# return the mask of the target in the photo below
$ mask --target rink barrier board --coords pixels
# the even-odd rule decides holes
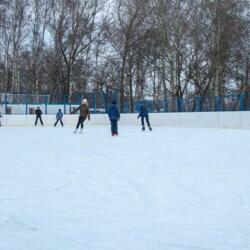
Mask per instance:
[[[250,128],[250,111],[244,111],[242,112],[206,112],[184,113],[154,113],[150,114],[150,118],[152,126],[159,127],[179,127],[222,128]],[[4,115],[1,121],[3,125],[8,126],[34,126],[35,119],[35,115]],[[109,120],[107,114],[91,114],[91,121],[85,121],[86,125],[109,125]],[[140,120],[137,119],[137,114],[121,114],[121,118],[119,124],[121,125],[140,126]],[[65,126],[75,126],[78,119],[78,115],[64,115],[63,119]],[[52,126],[55,121],[55,115],[43,115],[43,119],[45,126]]]

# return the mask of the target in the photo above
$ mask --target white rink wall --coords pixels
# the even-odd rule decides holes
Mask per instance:
[[[235,128],[250,129],[250,111],[245,111],[243,112],[206,112],[184,113],[154,113],[150,114],[151,123],[153,127],[190,127],[213,128]],[[3,125],[8,126],[34,126],[35,119],[35,115],[4,115],[1,121]],[[137,114],[121,114],[120,125],[140,126],[140,120],[137,119]],[[106,114],[92,114],[90,122],[86,121],[86,125],[109,125],[109,121]],[[65,115],[63,119],[66,126],[73,126],[77,123],[78,115]],[[52,126],[55,121],[55,115],[43,115],[43,119],[45,126]]]

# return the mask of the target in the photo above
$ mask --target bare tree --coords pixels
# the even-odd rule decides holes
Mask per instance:
[[[61,67],[63,80],[62,78],[64,94],[69,95],[69,100],[73,94],[74,88],[73,76],[72,74],[74,65],[79,57],[83,52],[87,52],[90,46],[93,41],[94,37],[92,36],[95,28],[94,25],[94,20],[97,13],[99,5],[98,6],[99,0],[76,0],[72,1],[60,0],[53,0],[51,5],[52,11],[52,19],[50,25],[50,31],[52,35],[55,45],[55,49],[60,51],[63,61],[65,68]]]
[[[192,109],[196,111],[197,105],[203,105],[195,101],[196,97],[215,96],[222,96],[235,93],[247,95],[250,90],[249,84],[250,60],[249,37],[250,31],[249,0],[194,0],[113,0],[12,0],[0,2],[0,92],[50,94],[55,102],[59,95],[67,96],[61,100],[77,101],[74,96],[94,92],[101,93],[105,100],[109,99],[109,93],[116,94],[120,105],[121,111],[125,111],[125,104],[129,104],[129,111],[133,113],[136,101],[152,97],[157,110],[169,108],[173,111],[182,111],[184,107],[182,100],[192,98]],[[210,101],[211,107],[215,109],[215,101]]]
[[[133,91],[132,85],[127,83],[126,75],[127,69],[127,65],[129,68],[129,64],[128,59],[131,63],[131,57],[129,60],[129,56],[133,55],[132,49],[136,42],[143,36],[145,31],[142,27],[143,26],[148,13],[147,11],[147,1],[130,1],[118,0],[116,3],[117,12],[117,16],[115,16],[113,21],[110,25],[106,30],[107,34],[107,38],[120,60],[120,76],[119,89],[120,99],[119,97],[120,107],[122,112],[124,111],[125,97],[125,89],[129,85],[130,99],[131,101],[133,97],[132,89]],[[130,64],[130,77],[131,79],[131,71],[132,69]]]
[[[49,20],[49,1],[47,0],[32,0],[31,2],[32,14],[33,12],[32,19],[32,53],[32,64],[31,71],[33,72],[32,76],[33,88],[32,86],[33,93],[34,91],[36,95],[39,95],[40,91],[41,85],[39,82],[39,71],[41,63],[43,59],[43,51],[45,43],[45,34],[46,30]]]

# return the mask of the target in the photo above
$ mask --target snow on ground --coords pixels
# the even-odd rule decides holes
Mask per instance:
[[[4,127],[0,128],[0,250],[155,250],[250,250],[250,161],[249,157],[250,143],[250,130],[244,130],[161,128],[155,128],[153,132],[141,132],[139,127],[121,127],[119,138],[112,138],[107,127],[86,127],[83,134],[73,134],[73,128],[10,128]]]

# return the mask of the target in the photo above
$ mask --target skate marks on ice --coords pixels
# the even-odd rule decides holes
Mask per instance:
[[[192,138],[197,135],[197,130],[160,129],[149,135],[138,134],[138,128],[121,128],[121,136],[115,140],[108,137],[109,129],[99,128],[87,128],[84,136],[77,137],[73,136],[70,128],[56,133],[47,128],[42,129],[42,136],[35,131],[29,132],[31,137],[34,132],[35,141],[40,141],[33,147],[34,138],[29,141],[29,136],[24,136],[28,147],[23,147],[22,137],[17,141],[5,140],[16,154],[16,160],[6,160],[9,150],[2,151],[7,156],[2,159],[7,167],[0,169],[1,186],[0,203],[0,250],[42,250],[47,249],[60,250],[134,250],[139,248],[145,250],[249,250],[249,205],[247,180],[242,178],[243,174],[238,174],[238,182],[231,182],[230,176],[243,169],[246,177],[249,173],[248,168],[238,164],[236,170],[229,164],[233,154],[229,152],[227,161],[217,166],[218,161],[211,157],[207,162],[200,147],[200,141]],[[208,150],[212,153],[215,149],[211,141],[210,145],[203,144],[204,152]],[[42,153],[37,165],[37,158],[31,162],[36,152]],[[184,135],[190,150],[182,143]],[[21,137],[20,129],[16,136]],[[52,141],[60,135],[61,139]],[[209,130],[207,138],[212,136]],[[161,140],[164,135],[167,140]],[[220,148],[223,154],[223,144]],[[219,138],[220,143],[224,138]],[[232,172],[227,172],[230,167]]]
[[[6,209],[4,209],[0,208],[0,213],[1,211],[0,217],[0,233],[1,231],[4,232],[1,229],[4,229],[4,231],[10,230],[13,231],[24,231],[22,230],[31,231],[37,231],[38,229],[37,227],[30,224],[26,222],[26,221],[10,212]]]

